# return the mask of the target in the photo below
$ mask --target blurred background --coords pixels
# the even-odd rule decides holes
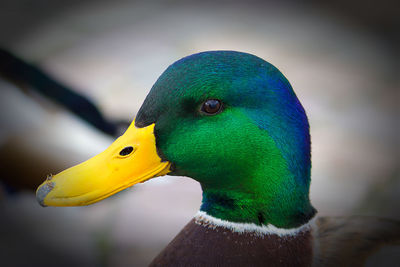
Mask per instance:
[[[168,177],[156,179],[122,192],[104,201],[87,207],[67,208],[40,208],[35,199],[34,190],[46,177],[87,159],[105,149],[134,117],[152,85],[166,67],[184,56],[206,50],[235,50],[251,53],[263,58],[278,67],[289,80],[307,112],[311,126],[313,160],[311,198],[320,215],[371,215],[400,219],[399,124],[399,7],[396,2],[350,1],[341,0],[330,3],[307,1],[300,3],[293,1],[155,1],[95,1],[3,0],[0,4],[0,47],[38,67],[53,79],[94,103],[102,115],[103,122],[115,126],[112,131],[100,130],[67,109],[64,96],[56,101],[36,88],[47,85],[33,75],[29,81],[25,80],[23,70],[14,78],[9,77],[10,63],[0,56],[0,191],[0,266],[146,266],[192,217],[201,205],[201,191],[198,182],[182,177]]]

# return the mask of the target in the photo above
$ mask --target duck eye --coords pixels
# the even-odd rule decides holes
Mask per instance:
[[[204,102],[201,108],[201,111],[207,114],[212,115],[219,113],[221,111],[222,105],[221,101],[216,99],[209,99]]]
[[[133,149],[133,148],[132,146],[128,146],[126,147],[120,151],[119,155],[122,156],[126,156],[132,153]]]

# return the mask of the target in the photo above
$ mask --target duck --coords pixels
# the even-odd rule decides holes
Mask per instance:
[[[383,255],[387,263],[392,259],[382,252],[385,248],[400,248],[400,222],[388,219],[358,216],[342,217],[319,217],[309,198],[311,175],[311,143],[309,122],[305,111],[289,82],[276,67],[259,57],[248,53],[232,51],[206,51],[187,56],[170,65],[154,84],[133,121],[125,133],[101,153],[86,161],[47,178],[36,190],[37,201],[43,206],[82,206],[95,203],[131,186],[163,175],[186,176],[199,182],[202,190],[202,202],[198,213],[152,262],[149,266],[363,266],[377,260],[377,255]]]

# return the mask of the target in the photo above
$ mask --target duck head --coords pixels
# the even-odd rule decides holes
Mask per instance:
[[[134,121],[127,131],[102,153],[47,180],[37,189],[37,199],[42,205],[57,206],[69,206],[86,205],[96,202],[137,183],[166,174],[192,177],[201,184],[203,195],[201,210],[212,216],[228,221],[260,224],[271,224],[277,227],[290,228],[302,225],[315,215],[315,211],[309,200],[310,171],[311,167],[309,125],[303,108],[287,80],[277,68],[260,58],[250,54],[231,51],[211,51],[191,55],[172,64],[158,79],[147,96]]]

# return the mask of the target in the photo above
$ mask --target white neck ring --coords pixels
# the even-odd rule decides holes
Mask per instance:
[[[241,223],[231,222],[210,216],[206,212],[202,211],[198,211],[194,218],[196,224],[201,225],[215,229],[215,228],[220,227],[227,229],[240,234],[245,233],[251,233],[260,236],[273,235],[277,235],[281,237],[294,236],[302,232],[310,230],[312,225],[314,221],[314,218],[305,224],[300,226],[301,227],[287,229],[285,228],[279,228],[271,224],[263,225],[260,226],[253,223]]]

